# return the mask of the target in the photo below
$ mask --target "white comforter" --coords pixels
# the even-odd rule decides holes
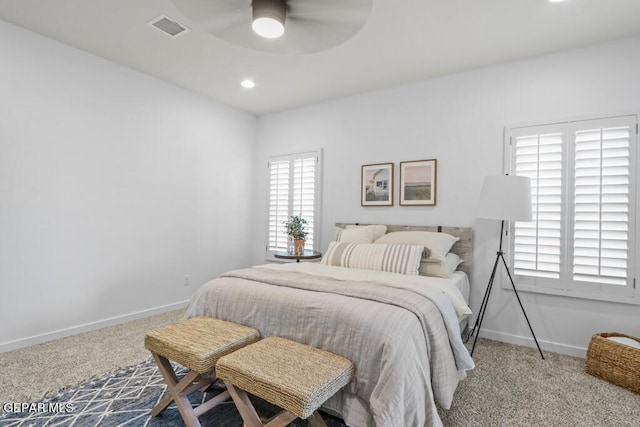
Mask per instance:
[[[335,268],[304,263],[275,267],[260,267],[230,272],[204,285],[194,296],[187,311],[187,317],[205,315],[256,327],[263,336],[280,336],[343,355],[354,362],[357,374],[352,382],[322,405],[341,415],[348,425],[356,427],[403,427],[442,426],[435,405],[436,401],[445,408],[450,407],[458,381],[473,367],[473,362],[460,341],[454,305],[446,294],[458,292],[439,288],[428,290],[428,280],[410,279],[394,285],[376,275],[375,282],[335,279]],[[447,323],[446,318],[454,319]]]

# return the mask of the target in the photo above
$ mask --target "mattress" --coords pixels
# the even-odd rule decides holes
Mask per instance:
[[[460,271],[455,271],[450,278],[456,288],[457,287],[459,289],[467,305],[469,304],[470,289],[470,285],[468,277],[464,272]]]
[[[470,291],[470,285],[468,277],[464,272],[460,271],[455,271],[450,278],[454,286],[459,290],[465,301],[467,305],[469,305]],[[459,327],[462,334],[463,334],[468,324],[469,317],[468,315],[461,318],[459,322]]]

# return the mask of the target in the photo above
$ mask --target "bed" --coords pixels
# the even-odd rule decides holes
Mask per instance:
[[[474,365],[460,337],[461,329],[470,313],[464,291],[468,292],[468,277],[470,269],[472,232],[470,228],[386,226],[385,238],[396,236],[396,231],[427,231],[440,232],[460,239],[449,249],[463,261],[449,277],[428,277],[362,268],[345,268],[330,261],[345,256],[335,248],[346,247],[346,243],[332,243],[321,263],[270,264],[228,272],[202,286],[189,303],[186,317],[210,316],[258,328],[263,337],[280,336],[345,356],[354,362],[356,373],[354,380],[323,405],[324,410],[339,416],[351,427],[371,427],[441,426],[435,403],[446,409],[450,407],[457,384]],[[350,243],[350,248],[379,250],[385,244]],[[335,224],[341,230],[354,224]],[[403,245],[387,244],[395,249]]]

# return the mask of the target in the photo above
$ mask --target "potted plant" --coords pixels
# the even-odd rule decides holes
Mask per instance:
[[[307,221],[299,215],[295,215],[290,217],[288,221],[285,222],[285,226],[286,228],[285,232],[289,237],[292,241],[292,255],[302,255],[304,250],[305,242],[306,237],[308,233],[306,229],[307,225]]]

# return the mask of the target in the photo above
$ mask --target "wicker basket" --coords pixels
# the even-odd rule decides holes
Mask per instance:
[[[587,373],[601,378],[640,394],[640,349],[636,348],[607,339],[609,337],[624,337],[640,342],[639,338],[634,337],[619,333],[602,333],[593,335],[588,348],[587,354],[586,369]]]

